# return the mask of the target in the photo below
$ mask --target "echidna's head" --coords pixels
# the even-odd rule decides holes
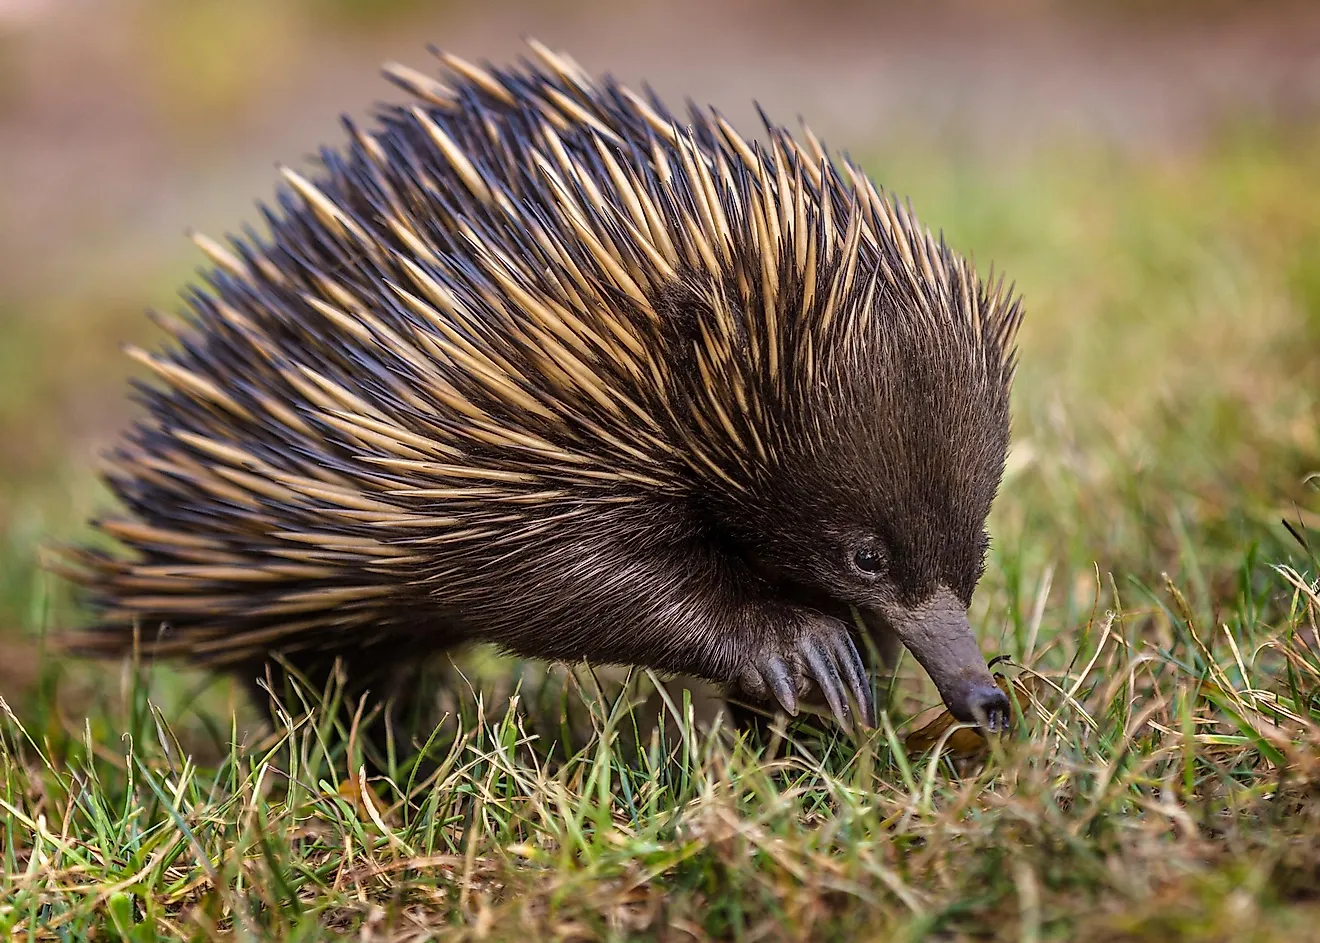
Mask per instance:
[[[850,605],[887,625],[929,673],[949,709],[958,719],[1000,725],[1007,719],[1008,701],[991,677],[967,619],[967,609],[983,570],[988,541],[985,525],[1002,476],[1009,439],[1010,353],[988,325],[932,313],[924,306],[881,301],[860,321],[866,333],[841,350],[821,352],[813,379],[785,392],[774,457],[756,483],[754,500],[729,511],[746,556],[788,595],[799,594],[804,603],[841,610]]]

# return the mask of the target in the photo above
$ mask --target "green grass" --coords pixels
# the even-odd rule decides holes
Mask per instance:
[[[854,741],[808,719],[765,741],[703,726],[679,689],[660,697],[646,674],[614,680],[469,656],[442,692],[448,715],[429,745],[434,765],[413,771],[401,747],[388,774],[361,783],[354,737],[333,714],[295,709],[281,729],[266,730],[230,687],[166,665],[82,666],[41,657],[40,633],[78,618],[60,587],[33,566],[38,543],[81,533],[81,519],[104,501],[75,441],[0,464],[11,485],[0,499],[0,695],[0,928],[17,939],[320,938],[328,926],[370,939],[717,939],[1320,940],[1320,601],[1316,560],[1280,519],[1308,541],[1317,503],[1305,478],[1320,458],[1316,395],[1320,345],[1320,142],[1245,128],[1195,158],[1143,163],[1077,146],[997,167],[939,146],[871,161],[876,177],[911,196],[922,218],[1016,279],[1028,302],[1011,468],[991,523],[996,543],[973,613],[990,655],[1004,655],[1022,709],[1015,730],[978,757],[916,750],[905,741],[936,697],[916,666],[903,665],[884,728]],[[40,427],[58,445],[72,402],[115,395],[116,355],[36,310],[5,354],[32,378],[0,388],[0,440]],[[46,353],[68,342],[84,360],[75,372]],[[93,340],[125,321],[89,321]]]

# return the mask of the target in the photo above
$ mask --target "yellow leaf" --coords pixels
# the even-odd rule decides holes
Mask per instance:
[[[905,737],[905,745],[909,754],[925,752],[935,747],[950,728],[959,723],[945,707],[939,706],[923,712],[916,717],[913,722],[916,729]],[[986,752],[988,746],[984,733],[978,728],[964,728],[952,732],[945,745],[945,750],[956,758],[969,758]],[[1027,686],[1019,681],[1011,681],[1002,675],[996,674],[995,679],[999,687],[1011,698],[1010,684],[1017,688],[1018,703],[1028,703]]]

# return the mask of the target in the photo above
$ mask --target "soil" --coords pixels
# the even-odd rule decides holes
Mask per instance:
[[[186,116],[162,106],[142,66],[141,23],[151,4],[89,0],[0,0],[0,280],[0,300],[59,290],[73,270],[111,271],[153,257],[176,257],[188,225],[221,231],[253,217],[252,199],[271,193],[275,161],[296,162],[323,141],[338,141],[340,112],[363,116],[374,101],[401,95],[378,75],[376,66],[388,58],[428,69],[428,41],[475,60],[507,61],[524,52],[520,37],[529,34],[571,53],[591,72],[612,71],[630,84],[647,80],[668,99],[716,102],[744,131],[756,129],[755,99],[786,124],[802,113],[833,147],[878,150],[904,136],[938,136],[1004,160],[1058,138],[1098,139],[1107,145],[1164,154],[1199,145],[1226,122],[1249,114],[1253,120],[1309,120],[1320,107],[1320,4],[1255,2],[1115,4],[1026,1],[912,3],[668,0],[661,2],[448,3],[365,29],[291,29],[274,51],[278,68],[251,99],[209,112],[204,101]],[[249,56],[250,37],[216,36],[222,55]]]

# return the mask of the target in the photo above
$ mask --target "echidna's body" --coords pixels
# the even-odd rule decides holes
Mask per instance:
[[[78,579],[90,587],[102,621],[79,640],[83,649],[126,651],[137,628],[145,648],[254,674],[273,651],[306,666],[336,656],[372,672],[465,642],[486,641],[529,656],[643,665],[773,692],[790,711],[813,678],[843,719],[849,691],[869,710],[867,687],[846,622],[850,605],[875,616],[914,651],[959,717],[1003,711],[964,615],[983,562],[984,526],[1005,459],[1016,308],[850,167],[837,171],[809,134],[806,150],[772,125],[767,148],[743,142],[721,118],[694,110],[685,124],[609,81],[596,85],[575,65],[536,46],[540,64],[515,72],[484,71],[452,58],[447,86],[397,66],[388,72],[423,103],[384,111],[373,133],[350,126],[351,147],[322,153],[325,174],[310,180],[290,171],[266,240],[250,233],[230,251],[201,239],[215,264],[168,354],[132,353],[164,382],[140,388],[148,414],[113,455],[109,480],[129,516],[99,524],[134,553],[129,560],[78,551]]]

